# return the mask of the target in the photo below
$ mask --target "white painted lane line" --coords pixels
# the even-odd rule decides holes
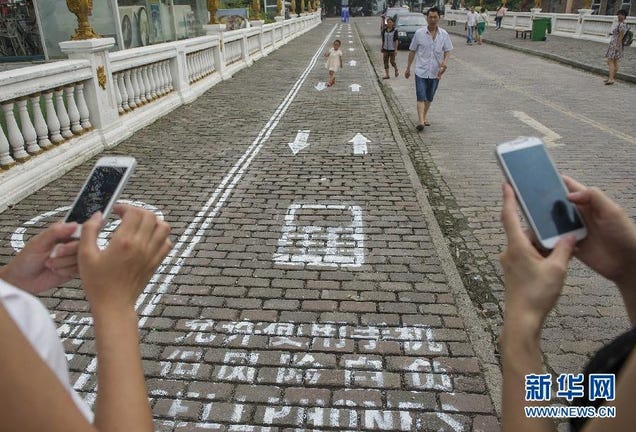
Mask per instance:
[[[559,147],[565,145],[563,144],[555,142],[563,137],[552,130],[535,119],[529,116],[524,112],[516,111],[512,111],[513,116],[539,132],[543,136],[543,140],[547,147]]]
[[[293,143],[287,143],[295,156],[297,153],[310,145],[308,141],[310,130],[299,130]]]
[[[347,142],[353,143],[353,155],[364,155],[368,153],[367,146],[366,144],[371,141],[361,134],[357,133],[352,139]]]
[[[268,139],[272,132],[295,98],[299,90],[318,60],[321,56],[335,29],[335,26],[329,33],[310,61],[308,65],[256,138],[237,162],[231,169],[198,213],[194,220],[190,223],[169,254],[164,260],[136,303],[137,311],[147,301],[138,325],[142,327],[168,288],[172,280],[179,272],[185,261],[189,257],[218,212],[233,190],[236,184],[240,180],[253,159]],[[87,383],[85,375],[92,375],[85,372],[75,381],[74,388],[78,390],[85,390],[79,384]],[[167,268],[166,276],[156,292],[150,296],[153,286],[158,283]],[[179,252],[187,243],[187,247],[180,255]],[[211,211],[208,210],[216,203]],[[176,262],[171,264],[176,257]],[[194,236],[190,238],[194,232]]]
[[[224,179],[221,185],[215,191],[213,196],[217,196],[222,192],[221,197],[199,228],[187,248],[172,267],[163,282],[148,303],[141,314],[143,316],[140,321],[141,325],[145,324],[146,317],[153,311],[155,306],[167,290],[172,280],[180,270],[185,260],[190,257],[191,253],[200,241],[203,234],[207,229],[233,190],[235,186],[242,177],[254,158],[268,139],[272,132],[295,98],[302,85],[320,57],[331,36],[332,29],[312,58],[306,68],[283,101],[261,131],[250,147]],[[229,186],[223,186],[231,180]]]

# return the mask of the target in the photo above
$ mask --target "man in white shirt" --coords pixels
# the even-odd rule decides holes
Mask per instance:
[[[432,7],[426,12],[428,26],[418,29],[415,33],[409,48],[408,64],[405,73],[405,78],[410,78],[410,69],[414,59],[416,59],[415,70],[415,77],[418,115],[419,123],[416,130],[420,131],[430,124],[427,119],[427,114],[434,97],[440,79],[447,69],[447,62],[453,47],[448,33],[438,26],[440,16],[438,7]]]
[[[472,45],[474,41],[474,33],[477,22],[478,15],[475,11],[474,6],[471,6],[469,11],[467,14],[466,22],[467,40],[467,45]]]

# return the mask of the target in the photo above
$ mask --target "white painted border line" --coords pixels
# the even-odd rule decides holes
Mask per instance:
[[[141,313],[142,317],[140,323],[145,323],[146,317],[154,310],[154,306],[166,291],[170,283],[182,266],[185,259],[189,258],[193,250],[200,241],[203,234],[211,224],[219,211],[232,192],[237,183],[243,176],[254,158],[259,152],[295,98],[302,85],[322,54],[325,46],[332,36],[333,28],[312,58],[309,64],[283,101],[275,111],[252,144],[226,176],[219,187],[214,191],[213,196],[209,201],[210,205],[216,197],[222,192],[222,196],[205,219],[181,256],[173,266],[160,286]],[[227,187],[223,186],[231,179],[230,183]]]
[[[195,247],[201,239],[203,232],[209,227],[217,213],[232,192],[236,184],[240,180],[253,159],[268,139],[272,132],[295,98],[299,90],[306,80],[309,74],[322,54],[336,27],[334,26],[318,49],[301,75],[255,139],[242,156],[223,179],[210,198],[197,214],[195,218],[188,226],[146,287],[138,299],[136,305],[137,309],[141,308],[147,298],[147,303],[143,310],[139,325],[143,326],[155,306],[159,302],[175,275],[178,274],[185,260],[189,257]],[[188,245],[168,271],[166,276],[154,295],[148,298],[153,286],[155,285],[195,231],[197,231]],[[85,372],[78,377],[73,387],[77,390],[83,390],[82,386],[88,380],[84,375],[92,375]],[[88,367],[89,371],[96,366],[96,358],[93,358]],[[219,195],[222,195],[212,210],[207,214],[211,206],[216,202]],[[203,223],[199,224],[204,217]]]
[[[543,140],[547,147],[557,147],[564,145],[556,142],[556,141],[562,138],[559,134],[549,128],[530,116],[524,112],[518,111],[511,111],[512,115],[522,122],[541,133],[543,137]]]

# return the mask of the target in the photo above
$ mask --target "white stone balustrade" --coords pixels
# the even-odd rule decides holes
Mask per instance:
[[[39,153],[78,135],[91,128],[88,109],[83,92],[79,89],[84,87],[84,82],[72,82],[76,80],[86,80],[90,78],[90,71],[86,62],[74,61],[63,62],[14,70],[2,73],[0,79],[3,83],[0,93],[1,118],[0,125],[0,168],[7,169],[14,166],[16,162],[24,162]],[[81,115],[78,107],[82,108]]]
[[[559,36],[590,40],[601,42],[609,42],[610,38],[608,34],[616,25],[618,19],[614,16],[588,15],[574,14],[552,13],[540,12],[534,16],[551,18],[552,22],[552,34]],[[502,22],[502,27],[511,29],[516,28],[522,28],[531,29],[532,25],[532,12],[512,12],[508,11]],[[445,19],[453,20],[463,24],[466,20],[466,15],[467,11],[451,10],[447,8],[446,11]],[[495,21],[495,11],[489,11],[489,20],[492,25]],[[629,25],[636,25],[636,17],[628,17],[626,21]],[[632,47],[636,47],[633,43]]]
[[[220,81],[231,77],[234,73],[321,23],[319,12],[299,17],[213,35],[108,53],[115,41],[111,38],[64,42],[59,46],[69,56],[69,60],[0,72],[0,199],[0,212],[64,173],[108,148],[112,147],[182,104],[191,102]]]

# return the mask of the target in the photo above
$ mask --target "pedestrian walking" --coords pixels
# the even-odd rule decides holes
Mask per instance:
[[[609,33],[611,37],[606,54],[608,65],[608,78],[604,81],[606,86],[614,84],[616,74],[619,68],[619,62],[623,57],[623,39],[628,29],[628,27],[625,21],[627,15],[626,11],[621,9],[617,13],[618,25]]]
[[[488,22],[488,17],[487,13],[486,8],[482,7],[477,17],[477,24],[476,28],[477,32],[477,41],[478,45],[482,45],[482,37],[485,32]]]
[[[478,15],[475,11],[474,6],[471,6],[466,18],[466,28],[465,26],[467,37],[467,44],[471,46],[474,42],[474,33]]]
[[[495,20],[496,26],[495,30],[497,30],[501,29],[502,25],[502,21],[507,11],[506,5],[502,4],[497,8],[496,13]]]
[[[410,68],[415,59],[415,78],[417,103],[418,121],[417,130],[421,131],[426,126],[430,126],[427,117],[429,109],[437,89],[439,82],[446,71],[448,59],[453,48],[449,35],[445,30],[439,27],[440,11],[438,7],[432,7],[426,12],[427,26],[419,29],[415,33],[409,48],[408,64],[405,71],[405,79],[410,78],[411,73]]]
[[[381,50],[383,54],[383,61],[385,72],[383,79],[389,79],[389,63],[393,66],[395,73],[395,77],[400,76],[396,62],[396,53],[398,45],[398,37],[396,29],[394,27],[394,23],[392,18],[387,18],[386,28],[382,30],[382,45]]]
[[[337,39],[334,41],[333,45],[325,55],[328,58],[325,65],[329,72],[329,81],[327,85],[329,87],[333,86],[336,81],[335,77],[336,73],[342,66],[342,49],[340,51],[341,41]]]

